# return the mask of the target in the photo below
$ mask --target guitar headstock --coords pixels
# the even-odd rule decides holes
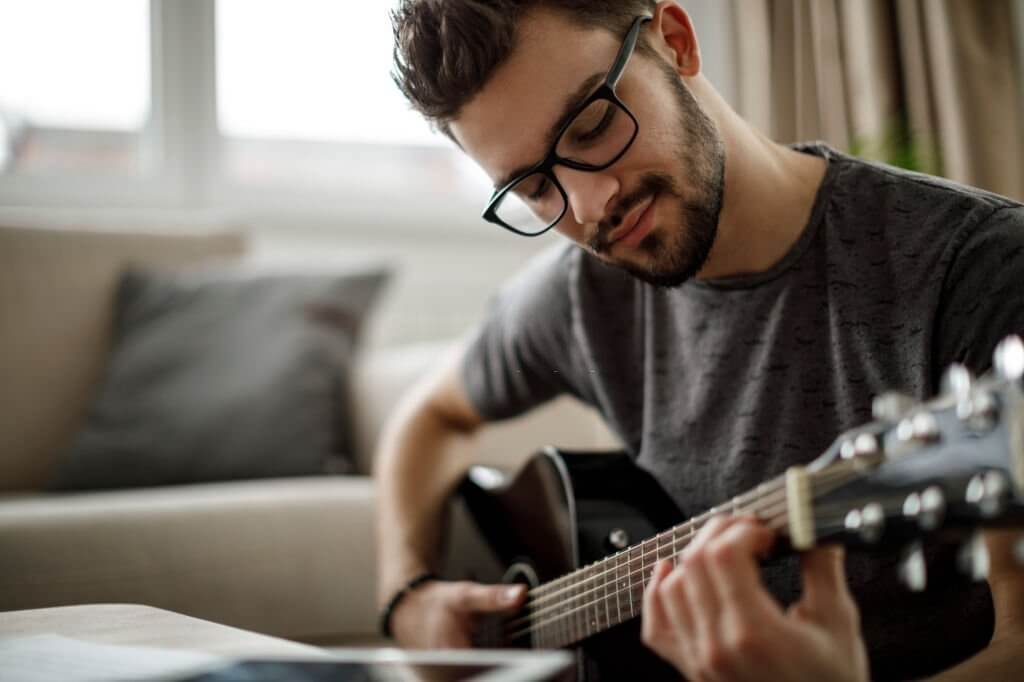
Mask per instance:
[[[821,542],[841,542],[850,546],[911,545],[904,566],[906,580],[913,587],[923,587],[923,567],[918,540],[928,535],[961,534],[979,527],[1024,525],[1024,344],[1016,335],[1001,342],[995,352],[992,371],[977,380],[963,367],[956,364],[945,373],[941,395],[923,404],[893,393],[877,397],[873,406],[875,421],[841,435],[823,455],[805,469],[792,471],[787,482],[790,494],[790,539],[797,549]],[[977,577],[984,577],[984,547],[975,537],[963,550],[965,567]]]

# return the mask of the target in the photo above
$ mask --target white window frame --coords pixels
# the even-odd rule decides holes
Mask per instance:
[[[222,138],[217,119],[215,0],[150,0],[150,115],[140,134],[143,172],[122,176],[68,172],[12,173],[0,175],[0,206],[46,208],[216,209],[243,215],[313,215],[319,219],[344,216],[344,223],[362,228],[414,223],[425,228],[442,224],[447,229],[482,230],[479,212],[486,196],[475,201],[434,196],[415,187],[367,188],[340,185],[332,190],[257,186],[247,186],[231,180],[224,171],[221,152]],[[340,156],[347,150],[344,143],[325,141],[321,144],[335,147]]]

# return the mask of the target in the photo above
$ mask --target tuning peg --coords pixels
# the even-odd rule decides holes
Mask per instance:
[[[906,549],[899,564],[899,576],[901,580],[911,591],[918,592],[923,591],[927,584],[927,568],[923,550],[920,542],[915,542]]]
[[[910,412],[916,405],[916,401],[910,396],[897,392],[885,392],[875,397],[872,402],[872,414],[874,419],[893,423],[897,422]]]
[[[954,396],[958,402],[968,398],[973,384],[973,378],[969,370],[963,364],[955,363],[948,367],[942,378],[941,385],[942,393]]]
[[[858,459],[869,460],[876,458],[881,452],[881,447],[878,439],[874,434],[868,433],[862,433],[853,438],[843,441],[839,451],[842,458],[848,460]]]
[[[938,423],[934,415],[927,411],[919,411],[900,420],[896,430],[896,438],[904,444],[933,442],[939,438],[940,434]]]
[[[976,506],[983,517],[990,518],[999,516],[1005,509],[1011,490],[1007,477],[1002,471],[990,470],[982,474],[977,474],[970,479],[965,492],[965,498],[968,503]]]
[[[1001,378],[1011,381],[1017,381],[1024,377],[1024,343],[1016,334],[1002,340],[995,349],[993,359],[993,365],[997,373]]]
[[[962,545],[958,553],[957,562],[961,571],[971,577],[975,582],[987,579],[990,566],[990,558],[986,545],[980,532],[975,531],[967,542]]]
[[[905,517],[915,520],[923,530],[930,531],[939,527],[944,519],[946,504],[944,492],[937,486],[932,486],[920,493],[911,493],[904,502],[903,513]]]
[[[979,432],[991,430],[995,424],[998,408],[995,398],[988,391],[975,391],[967,397],[957,402],[956,411],[958,418],[965,422],[970,431]]]
[[[847,513],[844,522],[845,527],[848,531],[857,533],[865,543],[874,543],[879,540],[884,529],[885,515],[882,505],[875,501],[866,505],[861,509],[854,509]]]

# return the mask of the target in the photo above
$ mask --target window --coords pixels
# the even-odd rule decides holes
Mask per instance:
[[[390,79],[392,37],[388,2],[341,3],[330,0],[219,0],[216,17],[218,123],[222,135],[223,171],[228,182],[330,191],[357,185],[366,194],[393,194],[398,186],[414,194],[457,194],[470,191],[479,198],[488,191],[479,171],[467,164],[442,135],[432,132],[424,120],[411,109]]]
[[[315,0],[0,0],[0,205],[145,206],[175,207],[216,206],[252,211],[266,206],[392,215],[408,223],[409,215],[440,214],[477,227],[476,212],[490,188],[482,172],[412,111],[390,79],[392,39],[389,12],[394,0],[353,3]],[[397,187],[405,201],[394,202]]]
[[[87,3],[76,0],[0,0],[0,172],[41,174],[96,173],[122,174],[136,172],[142,167],[142,133],[149,115],[149,4],[144,0],[95,0]]]

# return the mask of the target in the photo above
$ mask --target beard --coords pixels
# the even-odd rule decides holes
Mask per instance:
[[[659,67],[673,92],[680,113],[680,129],[684,137],[678,141],[676,155],[684,174],[690,181],[691,190],[688,195],[671,175],[663,173],[648,173],[642,176],[635,190],[622,199],[610,215],[599,223],[596,235],[586,243],[598,256],[609,252],[608,236],[619,225],[630,209],[654,195],[671,199],[680,207],[677,224],[674,230],[651,231],[635,248],[647,257],[647,265],[641,265],[603,257],[640,280],[657,287],[675,288],[694,277],[704,266],[716,238],[724,194],[725,155],[723,142],[714,123],[704,111],[675,71],[660,62]]]

